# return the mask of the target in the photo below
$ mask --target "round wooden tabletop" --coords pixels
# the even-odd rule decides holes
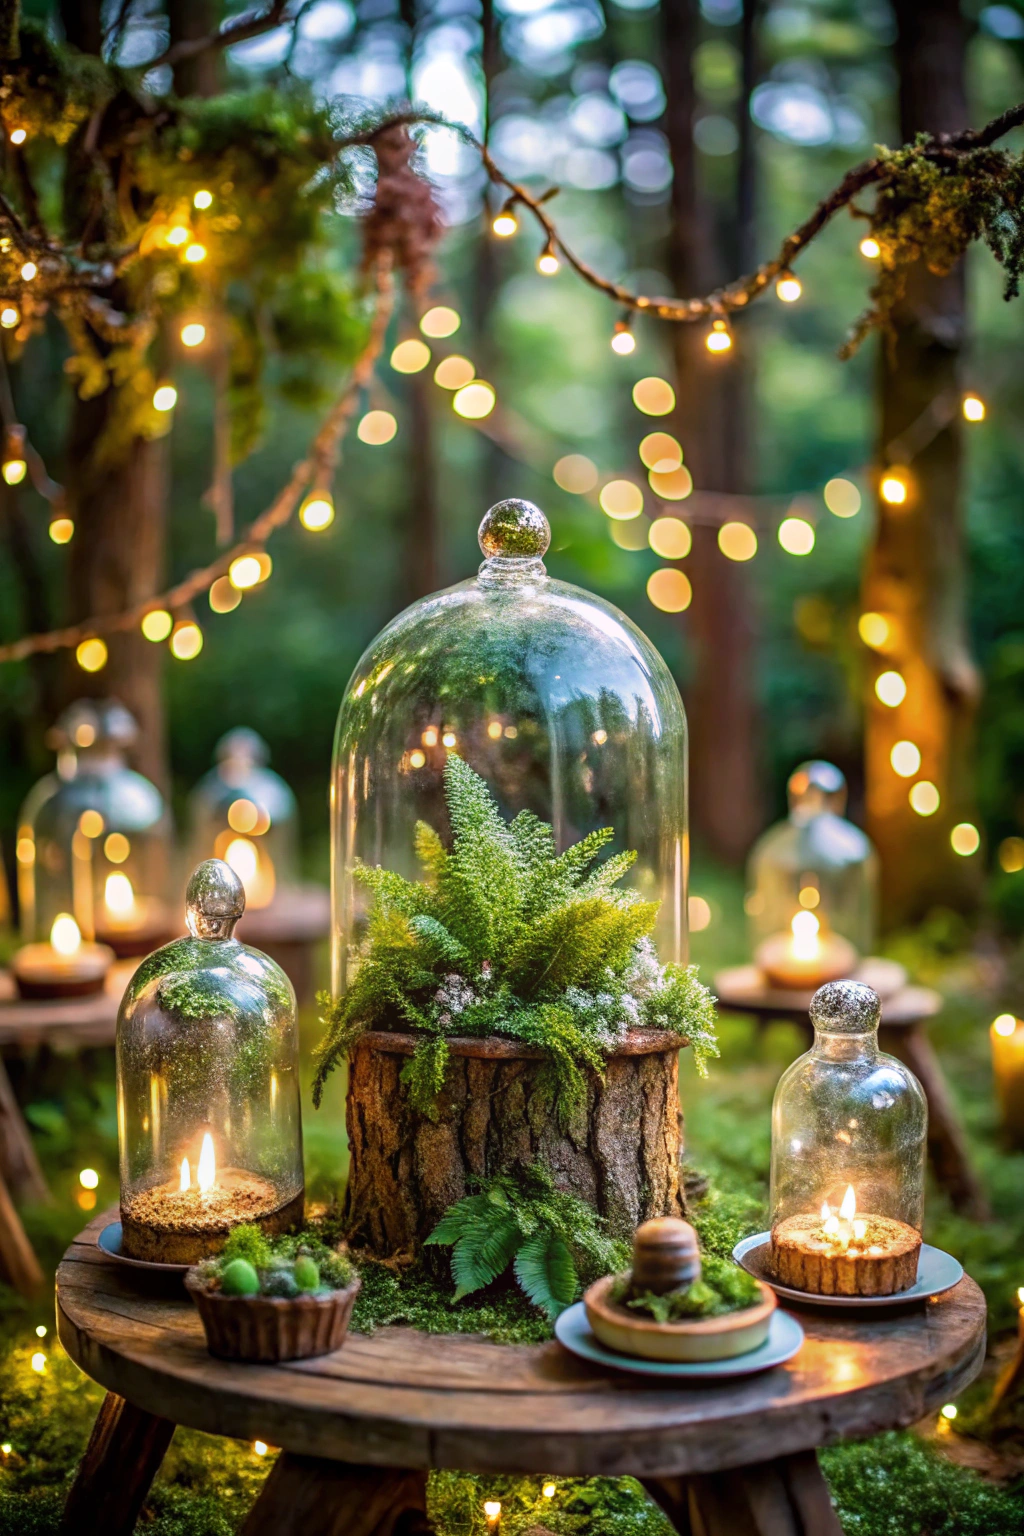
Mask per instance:
[[[941,1298],[894,1312],[841,1314],[800,1310],[807,1342],[790,1363],[751,1377],[679,1387],[600,1368],[577,1359],[554,1341],[540,1346],[501,1346],[469,1336],[432,1336],[392,1326],[369,1336],[351,1334],[341,1350],[323,1358],[275,1366],[228,1363],[208,1355],[199,1317],[184,1294],[143,1295],[133,1273],[102,1254],[95,1240],[115,1211],[95,1218],[68,1250],[57,1274],[57,1317],[60,1340],[76,1363],[97,1382],[145,1411],[206,1432],[266,1442],[303,1455],[374,1465],[567,1475],[666,1476],[736,1467],[911,1423],[953,1397],[979,1370],[985,1350],[985,1301],[969,1277]]]

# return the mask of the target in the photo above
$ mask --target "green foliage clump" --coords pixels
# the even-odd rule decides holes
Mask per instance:
[[[451,1471],[432,1472],[428,1484],[428,1514],[439,1536],[486,1536],[485,1501],[500,1501],[502,1536],[526,1536],[538,1527],[559,1536],[673,1536],[674,1530],[664,1513],[635,1478],[569,1478],[547,1479],[514,1475],[484,1476]]]
[[[630,851],[594,863],[613,836],[611,828],[594,831],[559,855],[551,826],[525,811],[507,825],[483,779],[453,753],[445,766],[445,791],[452,838],[448,849],[435,830],[420,822],[415,845],[426,878],[416,883],[389,869],[360,867],[356,873],[375,895],[367,944],[346,996],[335,1001],[323,996],[325,1031],[313,1090],[318,1105],[326,1078],[366,1028],[413,1029],[423,1040],[402,1073],[415,1106],[431,1114],[445,1079],[449,1036],[505,1035],[546,1050],[550,1089],[563,1125],[585,1101],[587,1068],[600,1073],[606,1056],[631,1026],[661,1029],[689,1038],[699,1071],[716,1052],[713,997],[697,980],[694,968],[660,964],[650,937],[658,905],[616,888],[636,859]]]
[[[541,1164],[505,1171],[481,1182],[479,1191],[450,1206],[427,1240],[428,1245],[450,1246],[456,1301],[491,1284],[511,1267],[519,1285],[530,1301],[554,1318],[578,1297],[581,1279],[594,1279],[623,1263],[624,1247],[606,1235],[603,1221],[585,1202],[556,1190],[550,1174]]]
[[[637,1292],[633,1287],[631,1273],[619,1276],[609,1295],[612,1301],[646,1314],[659,1323],[720,1315],[753,1306],[762,1299],[758,1282],[731,1260],[703,1254],[701,1277],[668,1293]]]
[[[971,1471],[946,1460],[911,1434],[891,1431],[864,1442],[822,1449],[819,1454],[846,1536],[990,1536],[1024,1536],[1024,1503],[1019,1492],[992,1487]]]
[[[356,1273],[355,1267],[348,1257],[323,1241],[323,1236],[315,1227],[270,1240],[256,1224],[242,1224],[231,1231],[221,1254],[200,1265],[200,1275],[212,1286],[232,1295],[259,1295],[289,1298],[302,1294],[325,1296],[350,1284]]]
[[[499,1281],[469,1299],[454,1300],[449,1279],[440,1282],[424,1259],[409,1267],[400,1271],[382,1263],[363,1261],[360,1266],[362,1285],[353,1310],[352,1326],[355,1331],[371,1334],[379,1327],[403,1325],[431,1334],[478,1334],[500,1344],[536,1344],[552,1338],[552,1325],[548,1315],[531,1303],[518,1287]]]

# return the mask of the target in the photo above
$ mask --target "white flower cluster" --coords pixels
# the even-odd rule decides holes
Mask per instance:
[[[460,1014],[467,1008],[479,1001],[478,995],[470,985],[458,973],[449,973],[435,994],[435,1001],[439,1007],[438,1022],[445,1026],[451,1023],[452,1016]]]

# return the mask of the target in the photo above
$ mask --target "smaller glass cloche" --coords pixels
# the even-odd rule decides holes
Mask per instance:
[[[789,817],[768,829],[756,843],[749,858],[746,906],[756,962],[770,984],[781,988],[810,990],[826,982],[849,975],[873,946],[876,926],[878,871],[877,855],[868,837],[844,816],[847,792],[845,777],[837,767],[821,760],[801,763],[788,779]]]
[[[879,998],[871,988],[846,979],[821,986],[812,999],[810,1013],[815,1032],[813,1047],[789,1067],[778,1083],[772,1109],[770,1268],[778,1283],[814,1293],[859,1296],[893,1294],[915,1284],[921,1243],[927,1122],[927,1103],[917,1078],[901,1061],[878,1050]]]
[[[152,953],[137,969],[122,1000],[117,1027],[117,1082],[123,1250],[130,1257],[157,1263],[193,1263],[219,1250],[233,1226],[252,1221],[274,1234],[302,1225],[304,1194],[295,996],[290,981],[274,960],[234,939],[233,930],[246,905],[242,883],[225,861],[210,859],[199,865],[189,881],[186,899],[188,935]]]
[[[193,861],[214,856],[226,860],[242,879],[248,909],[268,907],[277,891],[297,884],[297,811],[295,797],[286,782],[269,767],[269,747],[255,731],[241,726],[226,733],[216,745],[216,765],[200,781],[189,798],[190,846]]]
[[[139,734],[133,716],[117,700],[81,699],[63,711],[49,739],[58,751],[56,769],[38,782],[28,794],[19,817],[17,848],[18,886],[22,936],[27,941],[48,941],[57,918],[70,916],[82,938],[107,945],[120,957],[139,956],[173,936],[175,928],[166,899],[170,860],[170,819],[162,794],[151,781],[128,766],[125,756]]]

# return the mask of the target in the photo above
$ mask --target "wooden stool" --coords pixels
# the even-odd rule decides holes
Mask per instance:
[[[942,1010],[942,997],[933,989],[901,984],[902,968],[889,961],[869,958],[863,962],[856,976],[881,994],[880,1048],[906,1064],[920,1080],[928,1102],[928,1149],[936,1176],[956,1211],[979,1221],[990,1217],[988,1199],[971,1165],[964,1133],[956,1114],[942,1069],[927,1032],[927,1022]],[[713,986],[721,1011],[752,1016],[762,1025],[778,1020],[790,1020],[804,1032],[809,1046],[814,1035],[809,1013],[812,991],[786,991],[769,986],[757,966],[749,965],[724,970],[714,977]]]
[[[129,1536],[176,1424],[283,1448],[243,1529],[243,1536],[409,1536],[426,1531],[425,1493],[428,1468],[582,1477],[634,1475],[662,1505],[682,1536],[842,1536],[816,1457],[816,1446],[911,1424],[955,1395],[978,1373],[985,1354],[985,1301],[971,1278],[933,1301],[859,1316],[803,1308],[806,1342],[794,1360],[761,1374],[686,1387],[589,1365],[557,1345],[502,1346],[469,1336],[432,1336],[399,1326],[350,1337],[334,1355],[276,1366],[221,1362],[208,1355],[198,1314],[182,1292],[149,1298],[95,1244],[112,1211],[96,1218],[68,1250],[57,1274],[57,1332],[68,1354],[109,1392],[67,1502],[62,1530],[72,1536]]]

